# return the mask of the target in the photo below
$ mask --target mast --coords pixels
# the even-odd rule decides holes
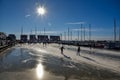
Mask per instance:
[[[79,37],[80,29],[78,29],[78,40],[79,42]]]
[[[32,28],[30,31],[30,34],[32,34]]]
[[[21,36],[23,33],[23,27],[21,27]]]
[[[81,25],[81,42],[82,40],[82,29],[83,27],[81,23]]]
[[[89,24],[89,38],[90,48],[90,50],[92,46],[91,37],[91,24]],[[90,53],[91,53],[91,52],[90,51]]]
[[[68,42],[69,40],[69,26],[68,28]]]
[[[66,40],[66,32],[64,32],[64,40]]]
[[[114,17],[114,41],[116,41],[116,19]]]
[[[91,41],[91,24],[89,24],[89,41]]]
[[[62,33],[60,33],[61,41],[62,39]]]
[[[44,28],[44,36],[45,34],[45,26]]]
[[[120,26],[119,28],[119,42],[120,40]]]
[[[72,31],[70,32],[71,34],[71,42],[72,40]]]
[[[85,40],[85,27],[83,27],[84,29],[84,42]]]
[[[37,35],[37,28],[35,26],[35,35]]]

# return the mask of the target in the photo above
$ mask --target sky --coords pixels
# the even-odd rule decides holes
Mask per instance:
[[[7,34],[16,34],[16,35],[19,39],[19,36],[21,32],[21,28],[23,28],[23,33],[26,34],[35,33],[35,29],[37,32],[37,34],[42,34],[45,28],[46,34],[54,35],[52,34],[57,35],[62,34],[64,39],[64,33],[68,31],[67,29],[69,28],[72,33],[74,39],[77,39],[77,34],[78,30],[80,31],[81,24],[85,27],[86,33],[86,40],[88,37],[88,30],[89,24],[91,24],[92,38],[92,39],[103,40],[107,39],[105,40],[113,39],[113,34],[114,18],[116,19],[117,33],[117,39],[119,33],[118,33],[120,25],[120,0],[0,0],[0,32],[4,32]],[[38,6],[42,6],[45,8],[46,12],[45,14],[41,16],[39,15],[38,14],[36,9]]]

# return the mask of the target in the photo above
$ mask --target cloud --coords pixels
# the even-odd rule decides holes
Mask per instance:
[[[83,32],[84,29],[72,29],[74,31],[81,31],[82,30]],[[88,29],[85,29],[86,32],[87,30],[88,32]]]
[[[30,35],[32,33],[33,34],[37,33],[37,35],[40,34],[44,34],[44,33],[43,29],[42,31],[37,31],[33,30],[30,32],[23,32],[23,34],[28,35]],[[57,35],[63,32],[64,31],[49,31],[45,30],[45,34],[53,34]],[[17,32],[14,34],[18,35],[21,35],[21,32]]]
[[[45,31],[45,34],[57,34],[59,32],[55,31]],[[44,31],[39,31],[39,33],[44,34]]]
[[[60,31],[45,31],[45,34],[60,34],[62,32]],[[44,34],[44,31],[37,31],[36,33],[39,34]],[[33,34],[35,34],[35,32],[36,31],[32,31]]]
[[[102,29],[91,29],[92,32],[98,32],[105,31],[106,33],[106,30]],[[84,30],[84,29],[79,29],[81,28],[77,29],[71,29],[74,31],[82,31],[80,30],[84,31]],[[88,32],[90,30],[87,28],[85,28],[85,30],[86,31]]]
[[[93,34],[92,39],[93,40],[113,40],[112,36],[105,35],[103,36],[94,36]]]
[[[65,24],[76,25],[81,24],[85,24],[85,22],[70,22]]]
[[[49,26],[53,25],[49,22],[48,25]]]
[[[32,15],[28,14],[24,16],[26,17],[24,18],[30,17]]]

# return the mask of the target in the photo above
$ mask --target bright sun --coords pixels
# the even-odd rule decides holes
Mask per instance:
[[[44,15],[46,12],[45,8],[43,7],[38,7],[37,10],[38,15]]]

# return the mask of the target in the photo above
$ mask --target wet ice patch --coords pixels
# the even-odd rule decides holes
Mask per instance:
[[[33,59],[31,59],[30,57],[30,59],[26,59],[21,61],[23,63],[25,63]]]
[[[30,54],[32,56],[42,57],[43,56],[39,53],[34,51],[32,51],[27,54]]]
[[[37,48],[37,49],[34,50],[44,53],[47,53],[47,51]]]

